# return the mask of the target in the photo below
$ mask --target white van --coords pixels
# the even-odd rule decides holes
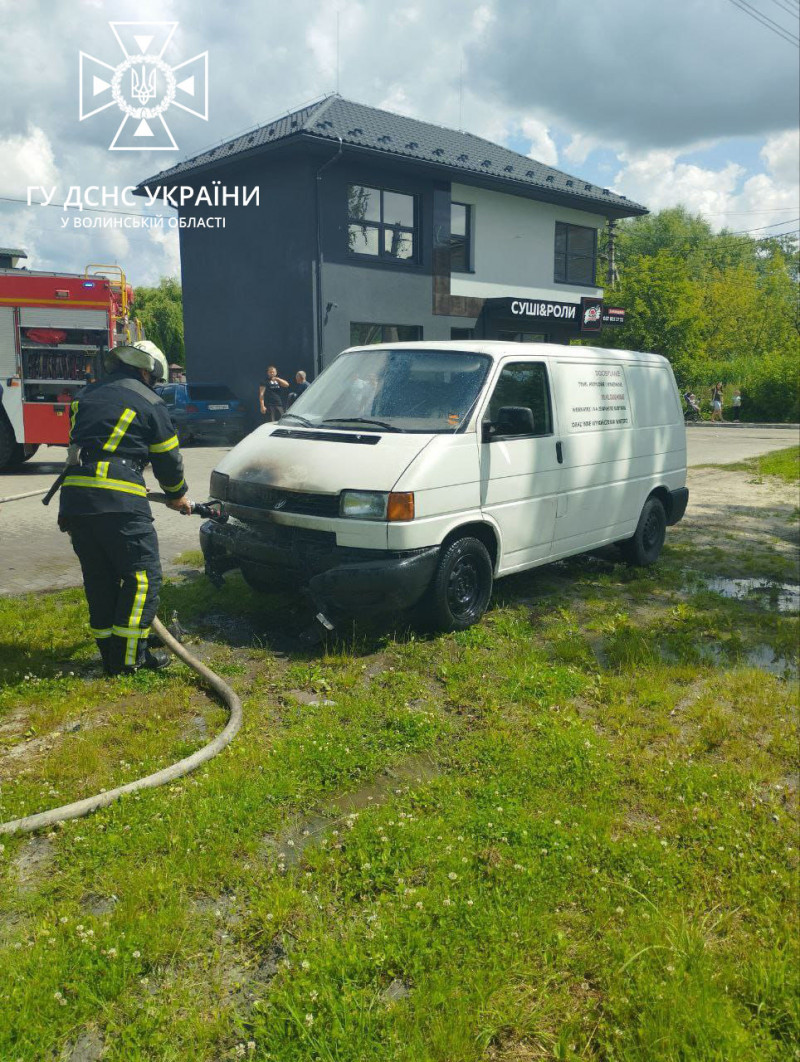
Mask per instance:
[[[239,567],[249,585],[266,592],[288,584],[307,588],[321,613],[394,612],[424,601],[426,620],[443,630],[462,630],[479,620],[489,603],[494,579],[615,542],[632,564],[649,565],[659,557],[667,527],[681,519],[687,506],[685,426],[677,387],[668,361],[658,355],[588,347],[487,342],[390,344],[345,350],[277,423],[261,426],[226,455],[211,476],[211,493],[231,518],[227,524],[206,522],[200,531],[207,572],[217,581],[226,570]]]

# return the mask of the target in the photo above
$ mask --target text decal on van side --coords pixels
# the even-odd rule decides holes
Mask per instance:
[[[574,432],[603,430],[613,428],[629,427],[631,422],[626,380],[622,366],[560,362],[559,367],[559,381],[569,430]]]

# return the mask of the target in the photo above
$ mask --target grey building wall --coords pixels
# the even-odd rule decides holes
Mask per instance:
[[[419,170],[399,162],[387,167],[344,158],[324,172],[320,188],[322,265],[321,275],[323,358],[324,365],[329,364],[341,350],[350,345],[350,324],[355,323],[420,326],[426,340],[450,340],[452,327],[472,327],[474,319],[434,315],[433,305],[434,189],[446,190],[449,203],[449,184],[420,176]],[[352,183],[414,195],[418,203],[418,257],[416,262],[355,258],[348,253],[347,228],[347,188]],[[449,239],[449,207],[446,235]]]
[[[193,183],[211,188],[213,179],[220,179],[229,189],[236,185],[260,186],[259,205],[196,208],[181,212],[182,216],[225,216],[226,228],[181,228],[180,243],[187,372],[191,381],[226,382],[257,418],[259,383],[265,378],[267,365],[274,363],[287,379],[299,368],[312,368],[315,343],[314,286],[315,241],[313,168],[307,159],[273,159],[228,167]]]

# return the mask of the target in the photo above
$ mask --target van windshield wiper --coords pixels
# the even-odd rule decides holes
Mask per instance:
[[[306,418],[300,415],[292,413],[285,413],[280,419],[282,421],[289,418],[292,418],[302,424],[311,428],[317,427],[315,424]]]
[[[354,417],[333,418],[322,421],[322,425],[339,424],[363,424],[381,428],[387,431],[394,432],[404,432],[405,430],[384,421],[354,416]]]

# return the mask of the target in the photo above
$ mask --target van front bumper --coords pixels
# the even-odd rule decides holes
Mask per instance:
[[[417,603],[430,585],[439,556],[439,546],[399,552],[336,546],[335,534],[284,525],[268,524],[257,528],[234,521],[223,524],[207,521],[200,528],[200,542],[208,573],[213,579],[232,569],[244,567],[267,586],[273,581],[277,590],[288,585],[309,590],[315,601],[349,613],[374,614],[403,610]]]

